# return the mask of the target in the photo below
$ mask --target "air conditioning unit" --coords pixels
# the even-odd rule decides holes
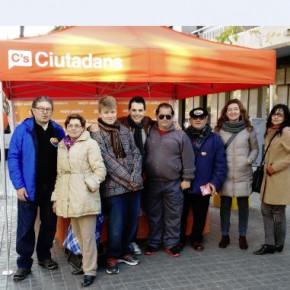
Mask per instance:
[[[287,28],[284,32],[285,37],[286,36],[290,36],[290,28]]]

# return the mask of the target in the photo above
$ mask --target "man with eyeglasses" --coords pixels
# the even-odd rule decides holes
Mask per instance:
[[[53,112],[53,101],[44,95],[35,99],[32,103],[32,107],[31,112],[33,117],[25,119],[15,130],[12,137],[9,149],[8,160],[9,174],[13,185],[17,192],[18,202],[18,212],[16,250],[18,254],[17,263],[18,268],[14,276],[14,281],[19,281],[23,280],[31,273],[31,269],[33,262],[32,256],[35,248],[35,235],[34,226],[37,215],[38,206],[40,210],[40,221],[41,221],[36,248],[37,256],[39,265],[49,270],[54,270],[58,268],[58,264],[52,260],[50,251],[56,231],[56,224],[57,220],[56,216],[53,212],[51,198],[55,183],[57,170],[57,146],[64,136],[64,131],[61,126],[50,119]]]
[[[182,191],[190,187],[191,181],[194,177],[195,166],[194,163],[194,154],[190,140],[186,134],[181,130],[175,130],[173,122],[174,111],[171,105],[166,103],[161,103],[156,110],[157,123],[151,129],[147,138],[146,143],[145,171],[148,182],[146,194],[146,205],[149,224],[149,234],[147,243],[147,247],[144,254],[151,255],[157,251],[162,244],[165,248],[165,252],[174,257],[180,256],[179,238],[180,232],[180,221],[183,205],[183,195]]]
[[[190,236],[190,241],[194,250],[199,251],[203,251],[203,231],[205,226],[207,213],[209,208],[210,196],[220,189],[227,175],[227,163],[224,145],[220,137],[212,131],[212,129],[208,123],[208,111],[201,107],[192,109],[189,113],[190,117],[189,121],[190,125],[185,131],[192,143],[192,149],[195,153],[195,160],[190,161],[196,164],[195,177],[191,184],[191,187],[184,192],[184,204],[181,225],[180,246],[183,247],[186,243],[186,235],[187,221],[190,208],[192,208],[193,216],[193,224]]]

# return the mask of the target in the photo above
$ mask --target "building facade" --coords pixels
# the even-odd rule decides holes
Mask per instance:
[[[270,87],[266,86],[254,89],[240,90],[197,97],[187,99],[184,103],[185,107],[185,125],[187,125],[187,118],[189,110],[193,107],[200,106],[206,106],[210,113],[210,124],[214,126],[222,108],[227,101],[232,98],[237,98],[241,100],[245,106],[251,118],[266,118],[272,105],[279,103],[283,103],[290,106],[290,25],[288,26],[183,26],[173,27],[173,29],[212,41],[216,41],[258,49],[275,49],[277,58],[276,83]],[[270,99],[270,89],[273,96],[273,104]]]

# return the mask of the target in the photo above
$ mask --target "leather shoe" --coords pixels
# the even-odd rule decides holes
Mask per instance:
[[[281,252],[283,251],[284,245],[276,245],[275,248],[276,251],[280,253]]]
[[[84,278],[82,282],[82,287],[86,287],[90,286],[93,282],[95,278],[95,276],[89,275],[84,275]]]
[[[50,258],[48,259],[46,259],[42,261],[38,261],[38,264],[46,269],[51,270],[56,270],[58,268],[58,264],[53,260]]]
[[[24,280],[27,276],[27,275],[31,273],[31,269],[19,268],[18,268],[13,277],[13,280],[16,281],[20,281]]]
[[[73,276],[74,275],[80,275],[84,274],[83,269],[81,268],[77,268],[71,272]]]
[[[264,244],[260,249],[252,253],[256,255],[272,254],[275,252],[275,246],[271,245]]]
[[[222,248],[226,248],[230,243],[230,239],[229,235],[223,235],[221,241],[219,243],[219,247]]]

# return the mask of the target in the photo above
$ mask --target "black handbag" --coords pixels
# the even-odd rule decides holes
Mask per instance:
[[[260,164],[257,168],[253,174],[252,191],[255,192],[260,193],[260,191],[264,175],[264,160],[267,152],[272,141],[277,134],[276,132],[275,134],[270,141],[265,152],[263,156]]]
[[[255,192],[260,193],[260,191],[263,179],[264,173],[264,163],[263,165],[259,165],[253,174],[253,176],[252,191]]]

